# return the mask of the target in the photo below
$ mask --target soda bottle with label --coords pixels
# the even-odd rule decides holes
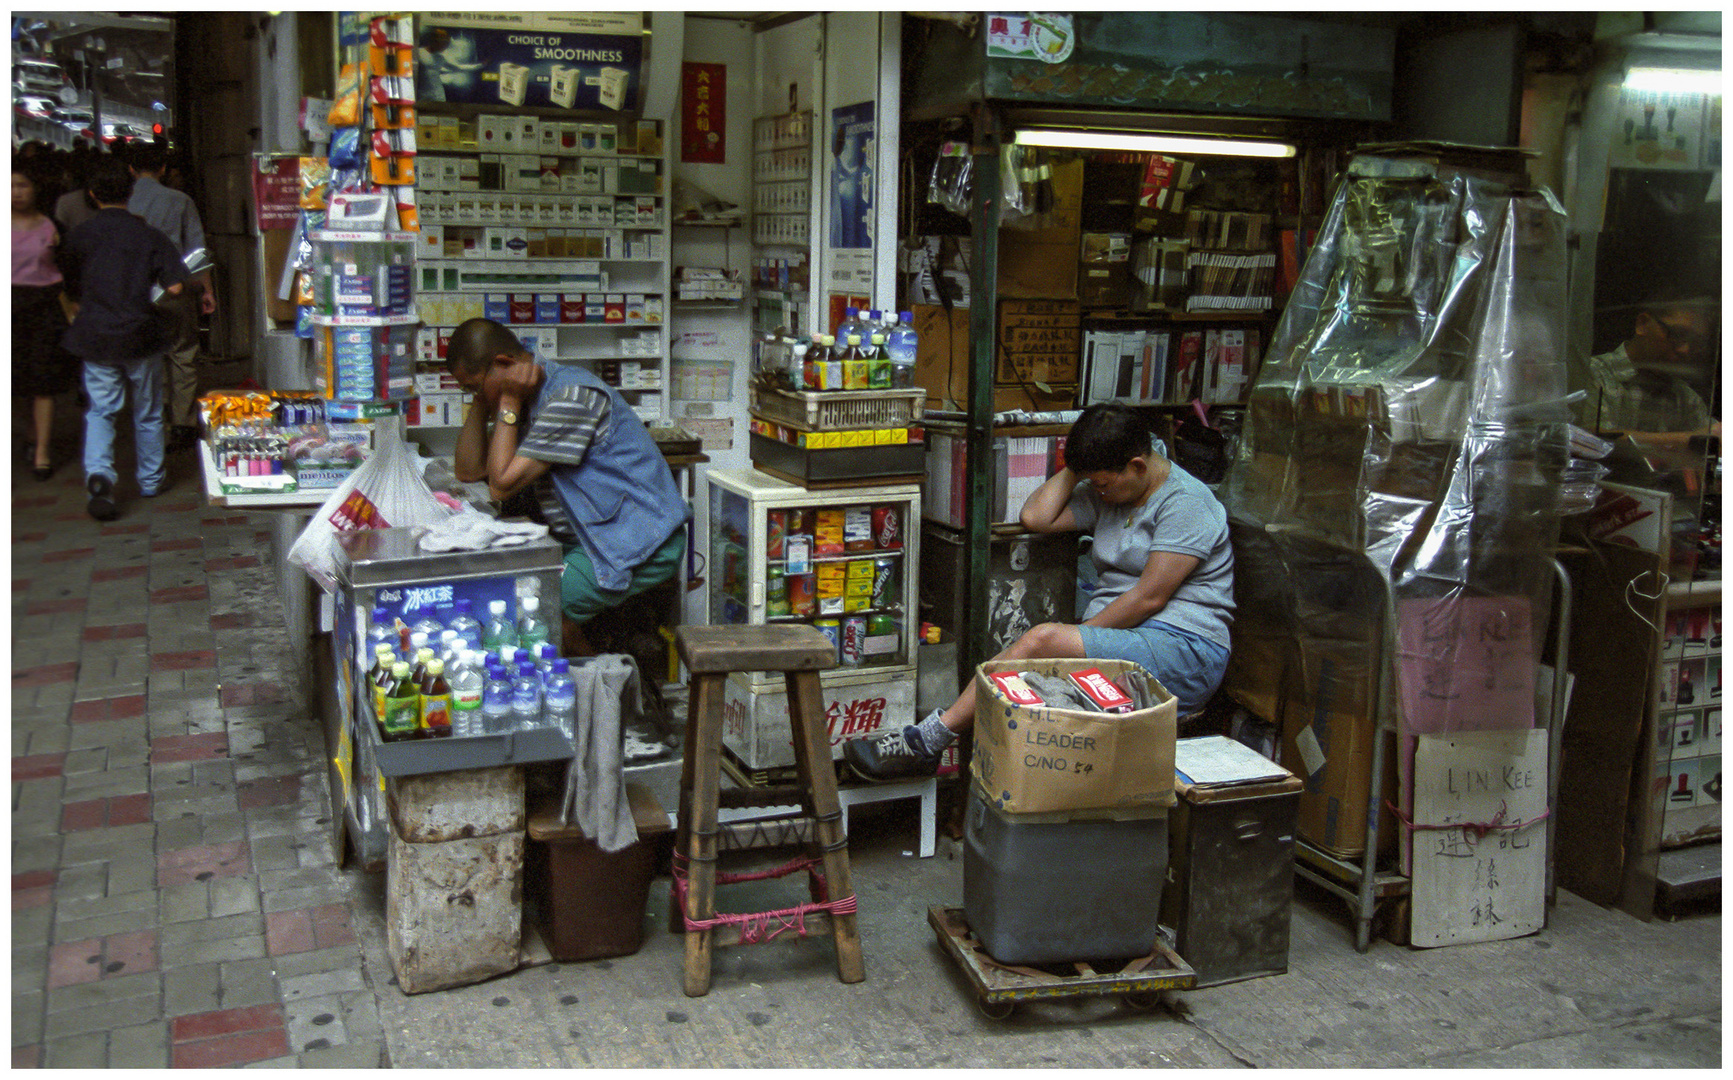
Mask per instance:
[[[868,390],[868,371],[870,363],[867,349],[863,346],[861,334],[849,334],[847,347],[843,359],[842,386],[843,390]]]
[[[428,659],[424,676],[419,688],[419,724],[421,737],[446,737],[452,735],[451,688],[445,677],[443,662],[436,658]]]
[[[397,741],[415,738],[418,730],[418,714],[420,699],[418,687],[411,677],[410,664],[398,660],[393,667],[391,676],[392,684],[388,690],[385,699],[382,724],[385,741]]]
[[[885,335],[882,331],[873,333],[868,350],[868,389],[890,389],[892,384],[892,365],[885,343]]]
[[[396,652],[390,643],[381,643],[375,647],[375,665],[369,670],[368,679],[375,719],[383,724],[385,704],[385,698],[391,683],[392,669],[396,662]]]

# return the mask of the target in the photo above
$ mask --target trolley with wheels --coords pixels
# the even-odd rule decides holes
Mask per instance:
[[[990,1019],[1005,1019],[1019,1002],[1085,996],[1120,996],[1133,1008],[1150,1009],[1160,1004],[1162,991],[1190,989],[1196,985],[1196,973],[1164,940],[1157,938],[1152,953],[1123,962],[1116,970],[1100,970],[1108,965],[1082,960],[1063,965],[1007,965],[994,960],[970,931],[961,908],[929,907],[928,917],[941,946],[959,964],[974,986],[978,1008]]]

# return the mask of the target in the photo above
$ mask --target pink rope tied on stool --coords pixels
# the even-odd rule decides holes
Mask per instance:
[[[1491,821],[1482,823],[1466,822],[1443,824],[1418,824],[1412,821],[1387,799],[1384,804],[1409,831],[1443,831],[1461,829],[1470,842],[1477,843],[1490,833],[1499,830],[1513,831],[1546,819],[1550,816],[1550,807],[1529,820],[1508,823],[1503,820],[1507,812],[1507,803],[1501,801],[1500,808]]]
[[[821,900],[770,911],[731,914],[718,912],[708,919],[693,919],[685,915],[687,887],[687,861],[684,856],[674,855],[672,873],[675,898],[687,931],[705,931],[727,926],[740,926],[740,943],[753,944],[771,940],[792,929],[798,937],[809,936],[805,921],[807,914],[849,915],[857,912],[856,896],[851,895],[832,900]],[[826,881],[820,869],[821,860],[810,857],[800,857],[780,866],[761,871],[716,873],[716,885],[779,878],[803,869],[810,875],[815,896],[828,896]]]

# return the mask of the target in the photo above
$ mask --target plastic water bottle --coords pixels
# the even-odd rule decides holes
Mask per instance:
[[[492,650],[504,645],[517,645],[517,635],[515,627],[506,614],[506,600],[491,600],[489,604],[489,617],[483,628],[481,642],[484,648]]]
[[[481,711],[484,693],[484,677],[475,665],[477,654],[465,648],[460,652],[456,666],[449,671],[448,680],[451,696],[452,736],[457,737],[469,737],[483,734],[485,730]]]
[[[550,632],[548,624],[543,618],[539,609],[539,598],[535,596],[526,596],[520,601],[521,612],[516,629],[516,644],[521,648],[533,652],[541,645],[549,640]]]
[[[440,632],[436,654],[446,666],[446,670],[450,673],[457,660],[457,651],[462,645],[458,633],[449,628]]]
[[[481,721],[486,734],[498,734],[508,732],[512,727],[512,683],[503,667],[492,665],[487,670],[484,681],[481,711]]]
[[[401,646],[397,631],[387,610],[382,607],[375,607],[371,613],[371,620],[368,628],[366,655],[376,655],[377,647],[382,644],[387,645],[395,651]]]
[[[892,387],[896,389],[906,389],[914,386],[914,373],[918,348],[918,336],[912,325],[913,318],[912,311],[903,311],[887,334],[886,347],[892,366]]]
[[[457,631],[460,637],[474,645],[482,641],[482,625],[473,615],[473,603],[467,598],[460,598],[455,602],[453,613],[447,624],[450,629]]]
[[[419,619],[410,624],[412,632],[419,632],[425,634],[429,642],[438,642],[441,632],[446,628],[435,615],[432,608],[427,608]]]
[[[569,673],[569,662],[562,658],[554,658],[548,675],[545,693],[545,724],[556,726],[569,738],[575,738],[575,684]]]
[[[552,663],[557,657],[557,649],[552,643],[544,643],[537,647],[535,659],[538,675],[542,680],[545,687]]]
[[[542,718],[542,685],[532,661],[519,661],[516,674],[511,683],[511,710],[513,727],[519,731],[540,726]]]
[[[846,344],[850,335],[858,335],[864,339],[866,333],[859,308],[850,306],[845,309],[845,317],[835,331],[835,337],[837,341]]]

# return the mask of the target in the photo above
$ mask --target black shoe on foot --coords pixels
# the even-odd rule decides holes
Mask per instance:
[[[112,497],[113,482],[103,475],[93,475],[87,481],[87,490],[90,495],[87,511],[91,517],[99,521],[113,521],[118,515],[118,509]]]
[[[844,743],[843,756],[851,771],[864,780],[881,782],[935,776],[939,763],[939,756],[928,754],[913,744],[916,729],[911,726],[903,729],[889,731],[875,737],[849,740]]]

